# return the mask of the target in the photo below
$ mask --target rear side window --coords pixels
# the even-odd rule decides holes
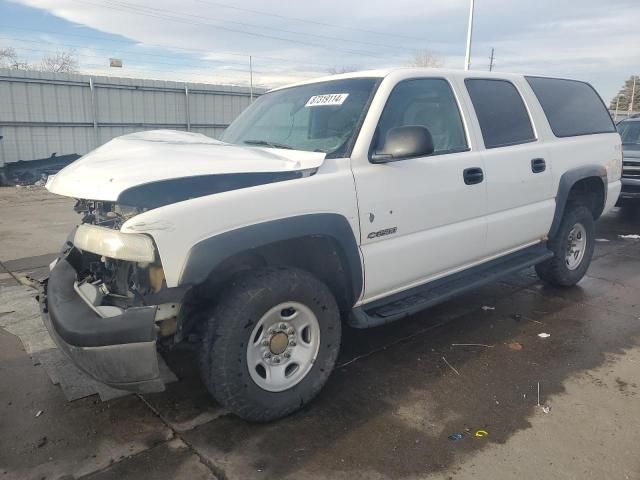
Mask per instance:
[[[556,137],[564,137],[615,132],[615,126],[603,102],[592,86],[587,83],[571,80],[535,77],[526,77],[527,80],[543,109],[553,132]]]
[[[466,79],[465,83],[477,115],[486,148],[493,148],[519,144],[534,141],[535,137],[529,116],[524,103],[518,91],[512,83],[505,80],[483,79]]]

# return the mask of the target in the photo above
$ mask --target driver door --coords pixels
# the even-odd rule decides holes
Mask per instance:
[[[486,223],[487,194],[483,160],[478,153],[470,150],[459,105],[449,82],[441,78],[423,78],[400,81],[393,89],[381,114],[371,150],[380,149],[387,133],[391,128],[408,125],[420,125],[428,128],[433,138],[434,151],[432,155],[380,164],[375,164],[365,161],[355,162],[352,167],[357,188],[361,231],[361,244],[366,276],[363,303],[405,290],[453,272],[480,260],[485,252],[487,228]]]

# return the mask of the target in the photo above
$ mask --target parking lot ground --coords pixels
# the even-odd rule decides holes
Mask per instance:
[[[0,329],[0,479],[112,478],[331,479],[604,479],[637,480],[640,474],[640,241],[619,238],[621,234],[640,234],[640,215],[616,209],[597,223],[596,256],[586,278],[577,287],[562,290],[542,285],[531,269],[391,325],[365,331],[345,328],[339,366],[318,398],[300,412],[278,422],[256,425],[237,419],[210,400],[195,370],[194,352],[180,347],[164,356],[181,381],[168,385],[166,392],[101,402],[94,396],[67,403],[59,387],[52,384],[41,366],[34,365],[17,338]],[[14,277],[46,275],[46,267],[76,220],[71,200],[56,198],[41,190],[0,189],[0,289],[18,285]],[[448,439],[454,433],[462,434],[460,441]]]

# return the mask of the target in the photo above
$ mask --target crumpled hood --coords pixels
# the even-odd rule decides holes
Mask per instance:
[[[325,153],[265,148],[248,147],[226,144],[201,134],[169,130],[155,130],[125,135],[114,139],[85,155],[60,171],[47,182],[46,188],[53,193],[74,198],[109,201],[116,201],[122,192],[136,186],[174,179],[240,173],[267,173],[292,172],[318,168],[324,161]]]

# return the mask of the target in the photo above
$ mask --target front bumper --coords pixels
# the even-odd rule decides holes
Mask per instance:
[[[164,390],[164,384],[160,378],[156,344],[157,331],[154,320],[156,311],[156,306],[135,307],[127,309],[122,315],[104,318],[98,315],[75,291],[76,270],[64,255],[57,262],[51,271],[49,277],[42,285],[39,300],[42,319],[52,338],[61,350],[81,369],[95,379],[112,387],[142,393],[156,392]]]
[[[621,181],[622,183],[622,188],[620,196],[621,199],[640,199],[640,179],[634,178],[630,178],[622,177]]]

